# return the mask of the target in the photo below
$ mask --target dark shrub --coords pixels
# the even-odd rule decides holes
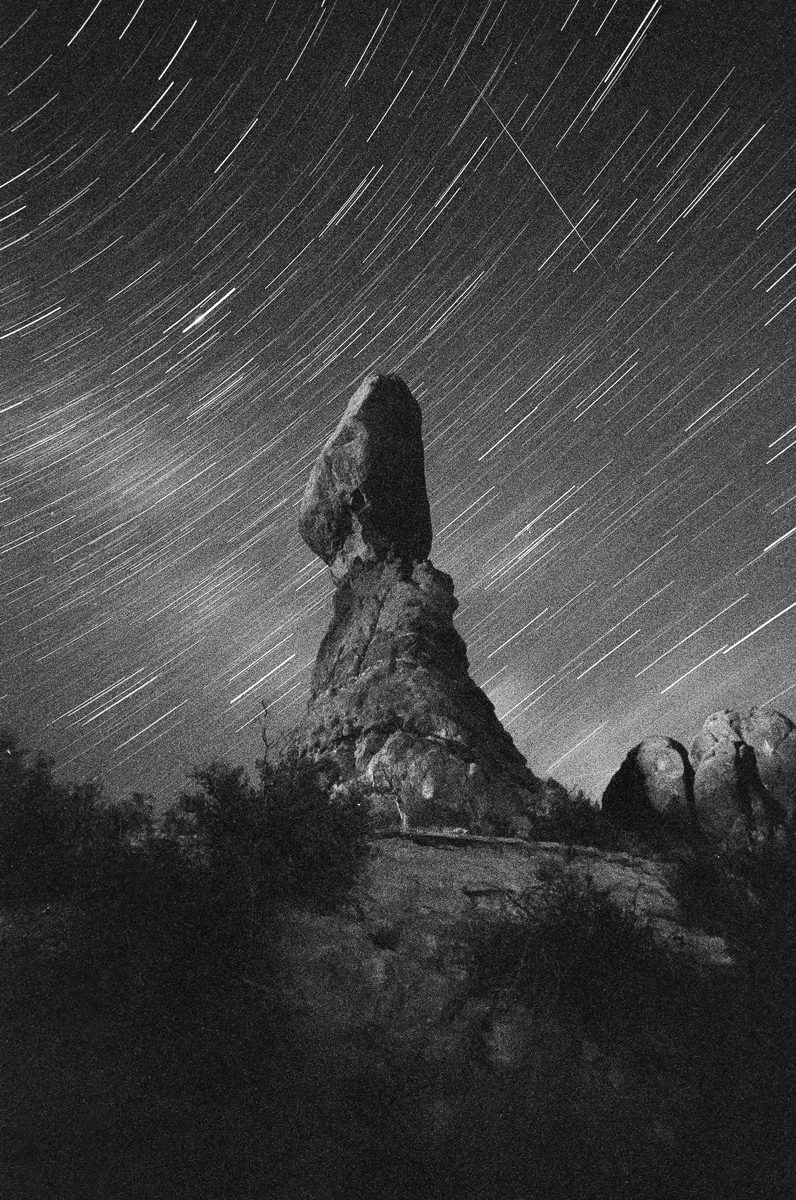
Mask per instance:
[[[570,1163],[582,1174],[584,1195],[626,1194],[616,1184],[627,1185],[627,1195],[711,1199],[717,1195],[745,1197],[792,1195],[796,1171],[793,1131],[796,1121],[796,873],[792,852],[783,848],[728,858],[691,857],[682,868],[679,897],[693,924],[726,936],[737,966],[732,973],[705,974],[659,946],[631,914],[621,913],[589,886],[559,874],[543,894],[522,896],[513,914],[474,925],[471,952],[471,991],[500,1005],[519,1001],[543,1021],[551,1010],[567,1022],[567,1012],[581,1020],[609,1054],[624,1046],[643,1071],[661,1071],[657,1085],[664,1090],[675,1084],[683,1114],[675,1146],[649,1154],[640,1141],[632,1175],[600,1175],[602,1146],[572,1143]],[[552,1092],[550,1116],[566,1118],[566,1101],[556,1110]],[[537,1112],[534,1129],[545,1128]],[[540,1180],[545,1195],[554,1193]],[[632,1163],[632,1143],[625,1161]]]
[[[712,1193],[737,1196],[792,1195],[796,1172],[793,1130],[796,1126],[796,871],[793,846],[773,845],[716,854],[703,846],[680,864],[677,894],[688,922],[725,937],[737,965],[735,975],[704,1013],[701,1022],[691,1015],[703,1035],[693,1054],[700,1073],[700,1103],[692,1116],[705,1178],[720,1181]],[[696,1146],[684,1149],[696,1154]]]
[[[365,862],[372,824],[365,796],[356,789],[337,789],[333,785],[337,771],[333,763],[318,766],[298,757],[291,757],[272,770],[266,767],[263,771],[263,787],[265,798],[265,825],[270,851],[286,897],[295,902],[320,907],[334,906],[343,899],[354,883]]]
[[[9,1153],[0,1155],[0,1194],[71,1197],[94,1195],[200,1197],[286,1195],[302,1165],[284,1161],[283,1142],[293,1137],[307,1173],[318,1144],[285,1108],[302,1063],[285,1052],[286,1029],[276,980],[274,904],[283,901],[326,906],[343,898],[366,858],[368,823],[365,806],[355,797],[329,794],[330,780],[302,763],[263,769],[262,786],[252,787],[242,770],[216,762],[192,770],[189,786],[155,830],[148,798],[137,795],[118,805],[105,804],[91,785],[55,786],[47,760],[31,764],[14,741],[0,760],[0,869],[13,868],[16,892],[27,904],[18,909],[0,974],[0,1002],[6,1034],[0,1124]],[[325,1139],[333,1158],[346,1131],[341,1121]],[[15,929],[33,931],[24,947]]]
[[[639,841],[615,826],[606,818],[601,809],[592,803],[582,790],[575,792],[569,791],[556,781],[549,778],[546,784],[547,801],[545,814],[532,816],[531,836],[534,840],[562,842],[571,845],[577,844],[612,850],[637,850]]]
[[[34,757],[21,748],[15,735],[6,729],[0,733],[0,893],[5,902],[65,897],[72,893],[81,862],[91,857],[97,834],[99,789],[93,782],[76,785],[57,784],[52,777],[53,761],[40,753]]]
[[[470,943],[470,969],[473,990],[478,994],[499,990],[520,1003],[534,1007],[540,1004],[576,1010],[587,1021],[606,1021],[618,1017],[643,1015],[664,989],[671,987],[674,969],[667,952],[655,942],[651,933],[633,914],[616,906],[589,881],[583,882],[563,870],[554,873],[542,892],[529,891],[518,897],[514,911],[497,918],[481,918],[473,927]]]
[[[332,786],[337,774],[334,764],[315,764],[294,756],[275,766],[260,762],[261,785],[255,790],[242,770],[216,761],[191,771],[190,776],[197,788],[183,794],[164,820],[164,832],[182,846],[184,853],[198,855],[215,874],[244,873],[254,890],[266,892],[273,898],[323,907],[339,902],[352,886],[367,855],[371,823],[366,803],[359,793],[336,790]]]

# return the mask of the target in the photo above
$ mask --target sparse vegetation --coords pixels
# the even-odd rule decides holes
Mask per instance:
[[[528,1168],[536,1186],[539,1178],[545,1195],[602,1195],[601,1187],[617,1195],[708,1198],[721,1194],[753,1200],[760,1196],[791,1196],[796,1182],[796,1156],[792,1135],[796,1114],[796,878],[792,848],[780,847],[730,856],[712,856],[703,848],[681,864],[679,898],[693,925],[726,937],[737,965],[731,976],[708,976],[653,939],[632,913],[618,911],[603,895],[561,872],[553,876],[541,894],[522,896],[513,912],[475,924],[471,937],[471,995],[490,998],[496,1012],[519,1002],[554,1040],[562,1030],[582,1029],[608,1056],[628,1054],[639,1072],[658,1070],[663,1091],[675,1079],[681,1112],[678,1142],[651,1146],[632,1134],[636,1117],[631,1100],[617,1101],[616,1124],[605,1131],[617,1159],[582,1126],[583,1141],[574,1147],[571,1138],[583,1116],[578,1094],[577,1036],[557,1066],[557,1080],[543,1098],[541,1127],[559,1128],[576,1181],[548,1193],[546,1154]],[[521,1070],[508,1086],[507,1111],[530,1102],[528,1083]],[[528,1072],[539,1069],[529,1057]]]
[[[30,756],[10,729],[0,730],[0,902],[67,899],[135,845],[148,843],[154,832],[151,798],[136,793],[119,803],[106,802],[96,781],[62,784],[53,780],[53,761],[41,754]]]
[[[612,824],[582,790],[570,791],[553,779],[548,779],[546,785],[546,813],[532,816],[532,835],[535,840],[562,842],[569,845],[593,846],[600,849],[635,852],[639,850],[641,844],[639,839]]]
[[[693,924],[728,938],[738,965],[733,978],[707,978],[662,947],[638,920],[565,871],[551,872],[539,891],[521,896],[514,910],[470,926],[463,1003],[479,1013],[487,1037],[504,1020],[524,1022],[532,1038],[512,1070],[496,1073],[476,1046],[460,1056],[432,1055],[424,1039],[390,1045],[378,1031],[342,1055],[330,1044],[326,1061],[305,1055],[279,999],[278,909],[283,903],[328,913],[345,901],[367,855],[368,824],[363,797],[336,789],[334,768],[318,772],[297,760],[262,767],[256,784],[239,768],[215,761],[193,769],[184,792],[160,822],[144,795],[114,805],[94,785],[56,785],[49,762],[27,755],[9,733],[0,757],[0,956],[0,1005],[5,1036],[0,1047],[0,1194],[34,1200],[138,1200],[142,1198],[326,1200],[333,1196],[452,1200],[613,1197],[653,1200],[792,1196],[796,1170],[792,1133],[796,1116],[796,875],[792,847],[721,857],[695,850],[681,865],[678,897]],[[567,816],[562,799],[548,829],[563,841],[599,846],[603,831],[584,796]],[[661,1137],[649,1137],[660,1110]]]
[[[498,990],[511,1000],[531,1008],[571,1008],[586,1024],[613,1022],[619,1017],[646,1017],[664,992],[670,994],[678,972],[672,959],[633,913],[621,910],[589,881],[584,882],[563,870],[552,872],[542,892],[533,890],[518,896],[513,911],[499,919],[482,918],[474,925],[470,939],[470,977],[475,994]]]
[[[2,1055],[0,1195],[82,1200],[83,1196],[240,1196],[250,1165],[242,1148],[258,1140],[251,1123],[270,1094],[269,1069],[279,1028],[279,1002],[274,987],[275,907],[282,902],[326,909],[344,900],[367,854],[368,813],[357,797],[335,797],[317,771],[305,764],[261,765],[260,786],[253,786],[242,769],[214,761],[190,772],[190,785],[159,823],[154,821],[148,797],[134,796],[122,804],[107,803],[93,785],[60,785],[53,780],[51,761],[25,754],[11,733],[4,733],[0,790],[0,873],[3,970],[0,997],[6,1034]]]
[[[204,874],[206,880],[245,879],[244,890],[320,907],[338,902],[350,888],[366,856],[370,824],[366,802],[359,793],[333,789],[338,774],[334,763],[315,765],[293,756],[275,766],[261,759],[259,786],[253,785],[243,769],[214,760],[189,770],[189,784],[159,822],[154,822],[152,798],[136,793],[121,801],[106,801],[95,782],[60,784],[53,779],[53,760],[24,751],[12,731],[0,732],[0,902],[98,899],[104,888],[112,891],[131,870],[168,860],[172,873]]]

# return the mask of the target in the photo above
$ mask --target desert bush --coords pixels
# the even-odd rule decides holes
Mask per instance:
[[[499,1004],[523,1004],[541,1021],[551,1012],[560,1020],[581,1024],[609,1052],[619,1044],[633,1055],[641,1070],[659,1070],[680,1089],[683,1119],[676,1147],[658,1163],[640,1154],[637,1176],[627,1180],[631,1192],[659,1197],[685,1196],[707,1200],[718,1194],[746,1197],[792,1194],[796,1163],[792,1134],[796,1116],[796,871],[791,848],[783,846],[720,856],[698,849],[682,863],[677,894],[692,924],[726,937],[736,965],[730,975],[701,972],[656,942],[631,912],[619,910],[589,884],[558,872],[540,893],[521,896],[514,912],[474,923],[470,946],[471,992]],[[608,1177],[600,1181],[600,1147],[595,1145],[574,1158],[589,1187],[608,1187]],[[542,1120],[566,1124],[566,1097],[558,1107],[553,1093]]]
[[[361,790],[349,786],[344,790],[335,786],[339,772],[334,763],[312,764],[297,756],[285,758],[275,769],[264,768],[262,772],[265,803],[265,827],[273,863],[279,874],[279,888],[291,902],[323,908],[336,905],[343,900],[356,880],[367,857],[372,824],[366,797]]]
[[[598,1143],[571,1146],[572,1161],[588,1194],[617,1194],[617,1184],[627,1184],[628,1194],[707,1199],[720,1194],[751,1198],[763,1195],[791,1195],[796,1174],[796,1156],[792,1135],[796,1113],[796,871],[790,851],[783,848],[761,853],[687,860],[683,867],[679,897],[694,924],[726,936],[737,966],[729,975],[704,973],[658,945],[630,913],[618,910],[589,886],[559,873],[541,894],[520,896],[515,912],[474,923],[470,948],[470,993],[490,1000],[491,1005],[522,1004],[542,1023],[552,1014],[575,1030],[581,1025],[609,1054],[623,1046],[643,1072],[660,1071],[661,1087],[677,1087],[682,1115],[677,1142],[664,1153],[640,1151],[634,1163],[633,1138],[622,1151],[634,1174],[615,1176]],[[534,1129],[560,1125],[563,1136],[574,1128],[567,1118],[568,1097],[553,1089],[542,1113],[533,1113]],[[529,1161],[527,1179],[534,1181],[542,1158]],[[514,1101],[525,1104],[518,1084]],[[544,1178],[538,1184],[549,1195]]]
[[[567,1007],[591,1023],[644,1015],[661,994],[672,989],[676,970],[668,952],[654,940],[652,933],[632,912],[618,907],[588,880],[583,881],[562,868],[553,872],[541,890],[532,889],[518,896],[511,910],[498,917],[480,917],[472,923],[468,940],[470,986],[475,995],[498,992],[513,1001],[529,1006]]]
[[[750,921],[762,916],[768,926],[782,928],[796,923],[796,856],[792,843],[770,843],[741,849],[720,850],[705,843],[698,843],[679,861],[676,879],[677,895],[688,923],[733,937],[736,941],[749,942],[750,936],[747,927]]]
[[[355,881],[367,855],[371,823],[364,797],[356,791],[334,789],[338,769],[332,764],[316,764],[293,755],[276,765],[260,760],[260,787],[253,787],[243,769],[215,761],[190,771],[193,788],[183,793],[164,818],[163,831],[189,855],[198,855],[211,871],[223,875],[242,870],[254,888],[282,901],[324,907],[341,901]]]
[[[317,769],[301,763],[273,768],[263,763],[260,787],[253,786],[244,769],[215,760],[189,770],[189,785],[162,818],[158,829],[146,824],[139,810],[128,806],[114,815],[126,823],[126,835],[99,857],[79,893],[83,922],[83,953],[89,978],[104,977],[113,991],[161,1007],[170,996],[183,1014],[195,999],[205,1007],[248,984],[267,987],[272,974],[273,910],[276,903],[300,903],[326,908],[343,900],[366,856],[368,824],[364,806],[354,799],[337,800],[329,792],[327,780]],[[130,835],[130,825],[145,830],[137,840]]]
[[[771,844],[729,852],[715,852],[700,846],[680,864],[676,889],[687,922],[725,937],[737,967],[730,982],[719,988],[700,1021],[690,1014],[701,1035],[691,1041],[700,1076],[699,1102],[694,1111],[705,1177],[722,1181],[714,1193],[749,1197],[793,1194],[796,1160],[792,1134],[796,1123],[796,870],[792,845]]]
[[[271,1124],[290,1135],[281,1114],[297,1065],[282,1066],[281,1084],[271,1078],[286,1024],[276,984],[274,904],[284,902],[325,906],[340,901],[366,858],[366,809],[355,799],[330,796],[329,779],[303,765],[264,769],[261,787],[252,786],[242,770],[215,761],[192,770],[186,790],[156,827],[146,796],[109,806],[88,787],[56,788],[46,762],[33,776],[41,790],[34,792],[26,756],[14,743],[1,763],[8,777],[1,817],[17,820],[17,846],[26,847],[27,897],[50,898],[52,871],[30,871],[37,854],[48,864],[53,842],[72,847],[60,893],[69,903],[33,905],[44,924],[58,911],[58,939],[38,942],[0,973],[0,999],[10,1052],[3,1064],[7,1085],[0,1112],[10,1154],[0,1156],[0,1192],[5,1195],[223,1196],[265,1194],[275,1173],[279,1187],[292,1171],[281,1170],[279,1145],[268,1142]],[[44,819],[29,820],[32,794]]]
[[[53,761],[42,754],[34,756],[22,748],[14,732],[0,730],[0,900],[36,900],[90,894],[96,898],[121,873],[129,872],[132,853],[139,870],[146,855],[162,856],[166,842],[172,846],[171,866],[178,872],[200,858],[204,870],[217,881],[242,875],[250,895],[264,891],[295,902],[325,905],[338,902],[353,883],[366,856],[370,824],[366,799],[356,791],[333,789],[337,769],[331,764],[316,765],[294,756],[274,766],[262,759],[259,786],[252,785],[244,770],[215,759],[188,771],[189,784],[155,827],[152,798],[137,792],[122,800],[106,801],[96,781],[63,784],[53,779]]]
[[[92,782],[76,785],[59,784],[53,778],[53,761],[40,753],[34,756],[21,747],[15,734],[7,729],[0,731],[0,895],[5,902],[57,898],[71,895],[81,862],[91,857],[98,833],[99,788]]]
[[[546,798],[545,813],[532,815],[531,835],[535,840],[560,842],[570,845],[584,845],[610,850],[638,850],[638,841],[612,824],[582,790],[570,791],[556,781],[549,778],[546,784]]]
[[[40,755],[32,760],[9,731],[0,745],[0,899],[21,901],[68,900],[74,907],[75,940],[73,962],[75,977],[98,1005],[157,1017],[171,1028],[178,1016],[184,1025],[193,1021],[199,1008],[229,1005],[231,994],[269,985],[274,904],[284,902],[329,907],[343,900],[366,858],[369,827],[366,806],[357,795],[337,796],[330,792],[330,774],[297,760],[273,767],[263,760],[259,787],[251,783],[243,769],[215,760],[189,770],[189,784],[156,826],[151,798],[137,793],[118,803],[105,802],[95,784],[56,784],[51,761]]]

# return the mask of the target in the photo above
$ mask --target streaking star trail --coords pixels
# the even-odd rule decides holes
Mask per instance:
[[[331,604],[332,582],[298,537],[297,507],[310,468],[353,389],[373,370],[402,374],[422,406],[436,566],[454,576],[471,669],[537,775],[550,772],[598,797],[632,744],[657,732],[686,742],[712,710],[773,702],[793,711],[796,647],[793,325],[796,295],[796,147],[791,120],[794,26],[788,6],[603,0],[594,5],[403,0],[374,8],[344,0],[153,4],[148,0],[42,0],[0,18],[0,571],[0,717],[73,778],[100,773],[114,794],[135,788],[170,801],[186,767],[214,755],[253,765],[265,705],[269,742],[298,718]]]

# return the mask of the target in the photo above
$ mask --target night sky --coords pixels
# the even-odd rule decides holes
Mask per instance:
[[[688,741],[711,711],[767,703],[792,714],[795,706],[796,405],[793,399],[793,322],[796,315],[796,155],[788,3],[643,0],[444,0],[400,3],[111,0],[9,2],[0,16],[0,326],[2,469],[0,473],[0,720],[54,757],[65,778],[101,776],[111,796],[139,788],[171,800],[189,765],[216,755],[251,766],[261,751],[261,701],[268,703],[271,736],[296,722],[307,700],[310,668],[331,611],[331,578],[297,536],[297,505],[313,460],[363,376],[375,370],[401,374],[422,405],[436,566],[453,575],[472,671],[536,773],[580,785],[596,799],[631,745],[656,732]]]

